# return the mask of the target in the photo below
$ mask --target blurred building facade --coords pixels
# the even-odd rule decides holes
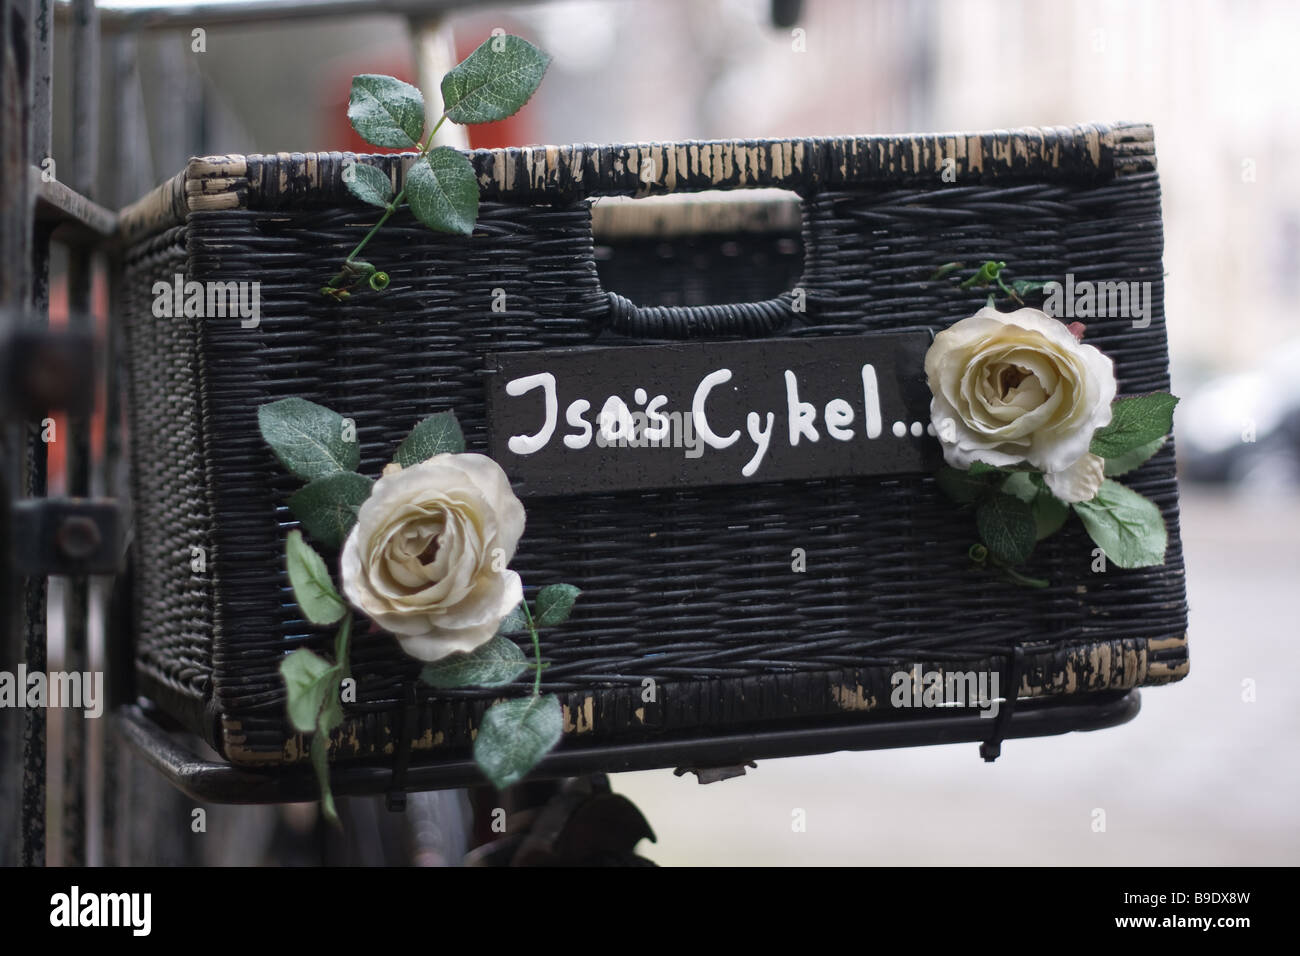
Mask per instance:
[[[478,5],[449,18],[459,46],[468,49],[498,26],[529,36],[555,56],[552,70],[527,116],[508,136],[531,142],[602,142],[958,130],[1125,119],[1155,123],[1165,201],[1167,297],[1176,387],[1189,387],[1210,373],[1245,368],[1300,330],[1294,302],[1300,287],[1300,180],[1289,174],[1300,160],[1300,111],[1292,92],[1300,86],[1300,5],[1281,0],[1078,0],[1044,3],[1021,0],[807,0],[796,28],[773,26],[768,0],[566,0],[557,3]],[[179,169],[195,140],[214,153],[348,148],[342,116],[351,74],[369,71],[415,74],[405,21],[383,16],[208,30],[204,52],[194,53],[188,32],[150,33],[140,37],[140,95],[150,118],[148,139],[131,171],[139,191]]]

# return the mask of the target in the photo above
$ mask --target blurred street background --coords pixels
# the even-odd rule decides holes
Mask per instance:
[[[1191,675],[1178,685],[1144,690],[1140,717],[1110,731],[1007,743],[998,762],[985,766],[973,745],[769,761],[743,777],[704,787],[666,771],[615,777],[614,786],[640,804],[660,838],[644,854],[664,864],[1103,864],[1297,864],[1300,854],[1300,647],[1295,595],[1300,579],[1300,277],[1300,4],[1262,0],[1062,0],[807,0],[796,23],[776,23],[769,0],[585,0],[515,5],[480,4],[446,19],[461,57],[498,27],[525,36],[553,54],[553,66],[534,104],[518,117],[474,132],[473,146],[949,131],[1121,120],[1153,122],[1164,195],[1166,303],[1175,393],[1184,398],[1176,416],[1191,619]],[[149,144],[132,164],[107,164],[99,194],[127,202],[181,169],[190,152],[240,153],[361,148],[344,117],[349,81],[354,72],[392,73],[415,81],[418,70],[405,18],[379,16],[207,29],[202,53],[193,53],[189,31],[140,33],[140,84]],[[791,829],[795,809],[806,811],[806,833]],[[1105,811],[1106,831],[1093,832],[1097,809]],[[75,144],[56,141],[56,157],[66,157]]]
[[[642,848],[642,854],[664,865],[1143,865],[1295,865],[1300,862],[1300,812],[1295,795],[1300,784],[1300,696],[1290,675],[1299,662],[1295,591],[1300,575],[1300,502],[1294,496],[1252,501],[1184,486],[1183,530],[1191,615],[1191,675],[1175,685],[1142,689],[1142,712],[1130,723],[1102,731],[1006,742],[996,763],[983,764],[975,744],[761,761],[746,776],[704,786],[664,771],[614,777],[615,788],[637,802],[657,832],[658,844]],[[806,833],[792,830],[794,809],[805,810]],[[1105,832],[1092,829],[1098,808],[1105,813]]]

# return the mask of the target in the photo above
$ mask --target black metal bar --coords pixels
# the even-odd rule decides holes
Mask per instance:
[[[31,145],[33,153],[30,161],[39,167],[43,161],[52,157],[53,128],[52,130],[54,0],[32,0],[32,115],[32,136]]]
[[[200,2],[117,7],[108,3],[100,9],[104,32],[181,28],[193,26],[206,27],[328,18],[388,15],[406,16],[432,14],[470,8],[480,9],[491,5],[483,0],[247,0],[237,3],[198,0]],[[56,12],[60,17],[70,15],[68,0],[59,0]],[[516,6],[537,0],[508,0],[504,5]]]
[[[111,200],[119,208],[137,199],[157,182],[152,150],[148,146],[150,139],[145,125],[143,93],[138,64],[140,46],[138,34],[132,31],[113,37],[111,44],[113,104],[113,151],[114,173]],[[168,176],[175,170],[165,170]]]
[[[46,761],[47,713],[43,707],[24,708],[22,809],[23,827],[21,863],[41,867],[45,862],[47,771]],[[31,73],[31,162],[39,167],[52,156],[53,0],[32,0]],[[23,584],[24,659],[29,673],[47,669],[47,580],[28,576]],[[49,245],[52,229],[38,222],[33,230],[31,257],[31,306],[35,325],[44,329],[48,323],[49,287]],[[42,422],[26,423],[26,459],[22,495],[28,498],[43,497],[47,489],[47,451]]]
[[[95,194],[97,181],[99,153],[99,113],[100,55],[99,16],[95,0],[73,0],[71,52],[73,74],[72,85],[72,108],[73,126],[72,147],[73,173],[71,181],[74,190],[88,197]]]
[[[29,707],[23,709],[23,777],[22,800],[23,828],[22,863],[28,866],[43,866],[45,862],[48,718],[45,708]],[[23,578],[23,620],[25,651],[24,658],[28,673],[43,672],[47,670],[47,579],[29,575]],[[26,428],[24,481],[21,494],[24,499],[44,498],[47,491],[47,459],[46,426],[45,421],[27,421]],[[39,227],[34,230],[32,265],[32,304],[35,321],[43,328],[48,328],[49,280],[49,228]]]
[[[31,560],[50,548],[75,557],[60,570],[72,572],[98,563],[74,532],[91,519],[70,515],[61,545],[40,536],[19,538],[34,518],[53,517],[52,509],[83,507],[47,501],[47,442],[67,439],[71,491],[79,496],[89,493],[89,409],[94,391],[67,388],[76,379],[78,355],[90,354],[72,338],[48,334],[50,242],[56,236],[74,243],[101,241],[115,233],[116,217],[86,198],[94,186],[98,157],[98,18],[93,0],[76,0],[73,10],[72,79],[74,127],[71,188],[58,181],[53,159],[53,92],[54,0],[3,0],[3,125],[0,154],[4,214],[0,222],[0,260],[10,264],[0,271],[0,352],[0,395],[8,413],[21,413],[25,419],[6,426],[0,478],[0,622],[5,662],[22,657],[30,673],[47,670],[47,579],[54,566]],[[5,820],[20,820],[18,860],[31,866],[45,863],[48,719],[45,708],[23,707],[20,746],[8,719],[0,727],[0,762],[7,782],[21,749],[21,796],[18,814],[5,814]],[[80,729],[69,725],[65,751],[69,786],[65,788],[68,862],[84,862],[84,751]],[[92,262],[90,250],[73,245],[68,269],[72,328],[89,333]],[[69,585],[67,660],[77,671],[86,669],[87,589],[83,581]],[[64,407],[72,415],[62,437],[54,432],[47,412]],[[8,832],[0,840],[0,860],[10,860]],[[0,808],[8,808],[7,791],[2,791]]]
[[[129,625],[132,609],[130,572],[115,578],[106,615],[102,653],[109,703],[115,707],[100,724],[104,731],[102,759],[104,771],[100,797],[101,823],[99,847],[100,861],[107,866],[125,865],[130,861],[133,755],[115,729],[117,707],[132,698],[133,669],[128,658],[131,639]],[[111,174],[104,183],[114,205],[121,207],[137,198],[153,177],[152,155],[147,148],[141,156],[141,144],[147,143],[138,68],[139,38],[135,31],[126,31],[109,39],[111,143],[104,148],[111,153]],[[123,318],[126,309],[121,248],[109,249],[109,321],[104,374],[106,391],[104,491],[129,510],[130,492],[124,422],[124,398],[127,372]]]
[[[25,866],[43,866],[45,862],[46,807],[46,746],[47,722],[45,709],[40,707],[23,708],[22,845],[21,863]],[[23,608],[26,646],[25,661],[28,673],[46,670],[46,592],[44,579],[24,579],[23,592]],[[44,481],[44,466],[33,461],[28,472],[29,488]]]
[[[129,629],[121,623],[129,610],[129,574],[115,576],[106,586],[102,633],[98,644],[91,647],[92,659],[104,668],[109,710],[105,720],[97,721],[91,733],[100,737],[97,753],[101,770],[95,811],[98,815],[98,841],[88,853],[91,863],[107,866],[118,865],[122,859],[118,842],[118,805],[123,793],[121,767],[128,756],[117,735],[106,725],[112,722],[112,707],[129,699],[130,667],[120,665],[129,641]],[[103,375],[105,400],[104,449],[98,477],[103,494],[118,502],[124,516],[128,514],[129,498],[122,421],[122,364],[125,360],[122,333],[121,317],[124,310],[122,264],[119,251],[108,254],[108,320],[104,352]]]
[[[30,256],[31,233],[29,200],[31,152],[30,39],[31,6],[29,0],[3,0],[4,21],[0,28],[3,41],[0,98],[0,158],[4,201],[0,205],[0,261],[7,263],[26,263]],[[27,308],[30,291],[30,272],[25,268],[11,268],[0,268],[0,328],[17,325],[17,316]]]
[[[9,866],[18,862],[21,817],[18,784],[19,774],[14,772],[20,765],[21,754],[19,710],[13,708],[0,709],[0,865]],[[0,628],[4,665],[19,659],[18,636],[22,633],[20,597],[17,578],[0,554]],[[9,453],[14,450],[13,426],[5,426],[3,468],[0,472],[0,546],[7,550],[11,536],[9,525],[9,504],[17,487],[12,482],[15,470],[11,464],[16,457]],[[0,6],[0,14],[9,12]]]
[[[84,866],[86,847],[86,716],[77,708],[64,708],[59,712],[62,720],[63,762],[62,808],[63,865]],[[65,579],[63,593],[63,653],[61,669],[68,673],[85,673],[88,669],[87,633],[89,622],[88,580],[83,574]],[[66,453],[66,483],[69,494],[79,496],[89,494],[90,449],[88,417],[69,415],[64,438]],[[70,255],[68,272],[70,317],[77,317],[90,301],[90,254],[88,249],[73,249]]]
[[[16,268],[0,268],[0,333],[7,335],[17,330],[28,307],[30,292],[30,271],[24,267],[31,257],[30,185],[31,107],[31,3],[27,0],[1,0],[0,5],[0,191],[0,262],[23,264]],[[8,523],[10,504],[24,485],[25,429],[21,423],[0,422],[0,573],[0,647],[6,664],[19,660],[24,652],[25,626],[22,581],[6,563],[11,533]],[[0,828],[0,864],[19,862],[23,828],[20,792],[22,750],[21,719],[16,709],[0,710]]]
[[[39,168],[33,167],[31,173],[36,202],[35,213],[38,222],[60,228],[54,238],[74,242],[90,242],[113,238],[117,227],[117,217],[115,213],[100,206],[61,182],[42,180]]]
[[[842,751],[858,751],[983,741],[989,735],[989,720],[967,711],[901,719],[810,724],[804,727],[713,737],[676,737],[640,743],[588,746],[565,746],[543,759],[530,775],[530,780],[553,779],[600,772],[609,773],[668,768],[684,764],[694,767],[735,766],[758,760]],[[254,804],[309,801],[319,798],[312,770],[304,765],[260,771],[207,760],[184,746],[136,704],[119,708],[115,725],[125,741],[174,786],[197,800],[218,803]],[[1006,729],[1005,739],[1047,736],[1112,727],[1133,719],[1141,709],[1138,690],[1091,695],[1086,698],[1033,699],[1020,702]],[[470,758],[412,763],[407,767],[402,786],[408,792],[481,786],[488,783]],[[333,766],[330,779],[335,795],[387,793],[393,787],[393,767],[383,764],[344,764]]]
[[[72,187],[86,198],[95,194],[99,155],[99,19],[95,0],[74,0],[71,43],[72,86]],[[85,715],[70,707],[62,711],[64,723],[63,802],[63,864],[71,866],[85,865],[88,853],[87,816],[90,781],[88,771],[90,737]],[[82,575],[67,580],[64,604],[64,671],[80,673],[89,671],[89,581]],[[94,334],[94,256],[91,247],[78,244],[69,248],[68,273],[69,327],[90,336]],[[71,497],[88,497],[91,493],[91,416],[69,414],[67,427],[66,490]]]

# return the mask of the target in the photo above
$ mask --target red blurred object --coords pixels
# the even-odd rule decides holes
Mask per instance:
[[[51,494],[63,493],[66,486],[66,438],[69,434],[67,416],[62,412],[55,412],[49,416],[53,419],[55,440],[47,445],[48,482]],[[97,342],[105,341],[108,306],[107,284],[103,271],[97,268],[94,272],[90,305],[94,316],[93,327]],[[56,276],[51,281],[49,305],[49,320],[51,327],[60,328],[67,325],[69,314],[66,276]],[[103,455],[105,435],[104,403],[101,388],[100,397],[96,402],[90,425],[90,453],[92,462],[99,462]]]

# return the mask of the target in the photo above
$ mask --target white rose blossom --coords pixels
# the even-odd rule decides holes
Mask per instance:
[[[393,633],[407,654],[424,661],[436,661],[456,651],[471,651],[494,637],[501,620],[524,599],[519,574],[507,569],[525,527],[525,513],[504,472],[490,457],[472,453],[443,454],[401,470],[390,464],[358,511],[357,523],[344,544],[340,560],[342,587],[347,599],[382,628]]]
[[[988,307],[937,334],[925,358],[925,371],[932,394],[931,417],[948,465],[967,470],[976,461],[1000,468],[1026,463],[1043,473],[1048,488],[1063,502],[1087,501],[1096,495],[1103,479],[1103,460],[1088,451],[1095,430],[1108,424],[1117,388],[1112,361],[1094,346],[1080,344],[1065,324],[1036,309],[1024,308],[1007,314]]]

